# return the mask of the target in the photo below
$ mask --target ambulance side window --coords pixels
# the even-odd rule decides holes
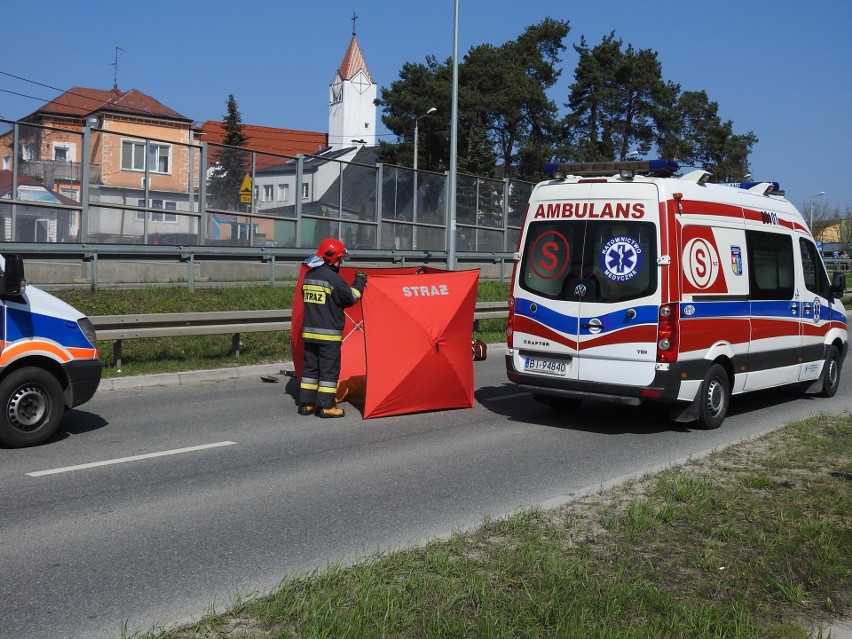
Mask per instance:
[[[520,283],[523,288],[536,294],[556,300],[562,296],[564,284],[568,278],[576,277],[583,244],[578,245],[575,239],[575,230],[582,234],[584,223],[560,221],[547,221],[532,224],[528,232],[523,254],[523,261],[520,265],[521,271]]]
[[[799,242],[802,262],[802,269],[806,288],[811,292],[826,298],[830,298],[830,284],[821,259],[815,246],[804,238],[800,238]]]
[[[794,262],[792,238],[787,235],[753,231],[747,231],[746,235],[748,252],[750,281],[750,298],[760,300],[792,300],[795,286],[794,277]]]

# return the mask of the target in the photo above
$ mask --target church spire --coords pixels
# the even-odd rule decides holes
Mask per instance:
[[[356,30],[357,15],[353,11],[352,18],[352,38],[330,87],[329,98],[329,145],[333,148],[342,148],[356,143],[376,146],[376,107],[377,87],[369,70],[357,39]]]
[[[355,34],[353,30],[353,36],[342,62],[338,71],[343,80],[351,80],[359,71],[363,72],[367,79],[371,82],[373,81]]]

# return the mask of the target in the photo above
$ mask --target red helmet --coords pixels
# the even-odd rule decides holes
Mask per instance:
[[[349,255],[343,242],[334,238],[327,238],[320,242],[316,255],[320,257],[330,264],[334,264],[339,258],[348,258]]]

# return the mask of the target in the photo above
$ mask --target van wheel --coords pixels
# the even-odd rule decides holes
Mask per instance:
[[[839,385],[841,367],[839,351],[835,346],[829,346],[827,352],[823,370],[823,386],[820,392],[821,397],[833,397],[837,392]]]
[[[65,406],[62,387],[55,377],[43,369],[32,367],[25,367],[12,372],[0,383],[0,443],[6,446],[16,448],[36,445],[45,442],[56,432],[63,416]]]
[[[728,412],[730,401],[730,390],[728,374],[720,364],[712,364],[701,385],[699,398],[700,404],[697,425],[704,429],[715,429],[721,426]]]

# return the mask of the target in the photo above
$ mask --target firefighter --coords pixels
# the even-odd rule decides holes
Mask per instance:
[[[344,323],[344,309],[354,305],[362,296],[367,278],[366,274],[361,271],[356,272],[352,285],[347,284],[338,272],[343,261],[349,255],[342,241],[334,238],[327,238],[320,243],[316,255],[305,261],[310,269],[305,275],[301,291],[304,304],[304,318],[301,336],[304,348],[298,402],[298,414],[303,415],[315,415],[322,418],[344,417],[344,411],[336,406],[336,394],[341,364],[341,351]]]

